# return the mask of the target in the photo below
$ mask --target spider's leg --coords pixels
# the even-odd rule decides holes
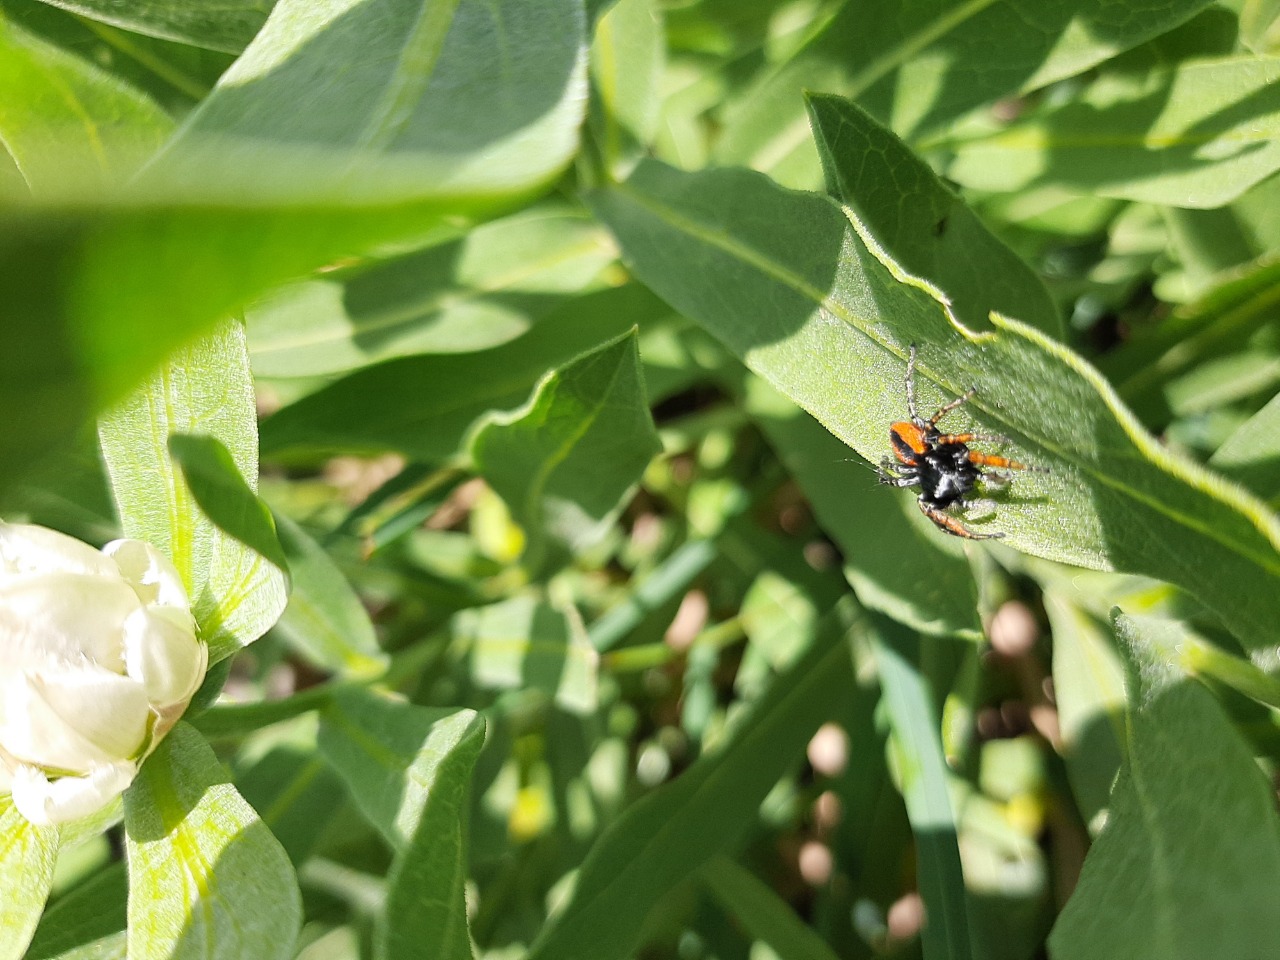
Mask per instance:
[[[921,421],[917,413],[916,406],[914,383],[915,366],[917,350],[913,342],[909,347],[909,355],[905,380],[907,404],[909,414],[913,423],[919,424]]]
[[[1001,456],[985,454],[977,451],[970,451],[969,456],[970,462],[978,466],[994,467],[1003,469],[1022,470],[1037,472],[1048,473],[1047,468],[1027,465],[1015,460]]]
[[[933,441],[939,445],[949,443],[970,443],[976,441],[998,443],[1009,443],[1008,439],[1000,435],[968,432],[956,434],[941,434]]]
[[[970,388],[962,395],[938,408],[936,412],[928,422],[932,425],[936,425],[940,419],[950,412],[969,400],[978,393],[976,386]]]
[[[881,483],[901,488],[915,485],[919,483],[919,478],[914,468],[900,464],[886,456],[882,460],[877,472]]]
[[[1004,533],[992,533],[986,534],[973,532],[963,525],[959,520],[926,503],[922,500],[917,501],[920,511],[941,529],[953,535],[968,539],[977,540],[996,539],[1003,538]]]

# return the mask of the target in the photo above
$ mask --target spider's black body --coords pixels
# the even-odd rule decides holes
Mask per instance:
[[[932,522],[945,532],[969,539],[993,539],[1003,537],[1001,533],[975,533],[944,511],[957,504],[964,505],[979,482],[986,478],[1006,483],[1011,477],[982,470],[983,466],[1014,470],[1030,469],[1018,461],[973,450],[967,444],[974,440],[1003,441],[1000,437],[975,433],[945,434],[936,427],[940,419],[976,394],[976,387],[939,408],[932,418],[925,419],[918,415],[915,402],[914,379],[916,348],[911,345],[906,380],[907,407],[911,419],[890,424],[890,435],[894,456],[883,458],[879,472],[880,482],[897,487],[919,487],[918,507]]]
[[[970,459],[971,452],[965,443],[955,442],[939,445],[935,441],[942,434],[935,428],[924,435],[926,450],[918,454],[896,433],[890,433],[900,463],[892,464],[899,480],[911,479],[920,489],[919,499],[929,505],[942,509],[964,500],[982,476],[982,472]]]

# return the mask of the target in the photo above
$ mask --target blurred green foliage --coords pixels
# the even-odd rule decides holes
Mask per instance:
[[[1273,800],[1280,702],[1280,7],[1269,0],[948,4],[945,0],[356,0],[257,2],[0,0],[0,513],[99,541],[144,535],[175,557],[220,670],[117,808],[56,833],[32,828],[0,799],[0,960],[102,957],[517,960],[997,960],[1275,956],[1280,834]],[[963,521],[1006,538],[979,544],[947,536],[874,473],[906,411],[905,360],[914,344],[922,413],[978,388],[941,426],[999,437],[974,444],[1047,470],[988,485]]]

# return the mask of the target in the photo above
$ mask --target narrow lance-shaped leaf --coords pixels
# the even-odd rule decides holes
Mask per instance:
[[[397,356],[438,353],[468,353],[495,347],[519,337],[571,297],[604,285],[599,276],[616,258],[617,250],[606,230],[579,211],[539,207],[477,227],[464,237],[281,289],[247,312],[253,371],[263,377],[297,377],[344,372]]]
[[[509,414],[495,415],[477,430],[470,449],[478,470],[505,501],[532,541],[530,553],[536,563],[548,537],[571,550],[580,550],[598,541],[621,509],[623,496],[633,486],[660,445],[645,398],[634,331],[579,358],[545,377],[526,406]]]
[[[1122,956],[1129,960],[1198,960],[1207,956],[1248,958],[1280,956],[1280,926],[1275,923],[1275,891],[1280,884],[1280,822],[1275,811],[1273,790],[1254,761],[1253,752],[1207,689],[1188,678],[1174,665],[1186,628],[1175,622],[1117,615],[1116,625],[1128,662],[1127,761],[1113,790],[1107,824],[1091,849],[1077,887],[1050,934],[1049,949],[1053,960],[1094,960],[1099,957]]]
[[[442,960],[472,960],[463,889],[467,876],[461,820],[471,770],[484,742],[485,720],[472,710],[429,710],[360,690],[342,696],[323,713],[319,741],[323,754],[347,784],[359,808],[395,850],[385,910],[379,920],[376,942],[377,957],[393,960],[421,957],[424,944],[431,944],[431,955]]]
[[[919,648],[902,627],[882,618],[870,631],[891,736],[890,746],[896,753],[903,797],[916,842],[920,892],[928,918],[921,935],[925,960],[965,960],[971,957],[970,924],[958,844],[958,823],[948,790],[948,770],[932,694],[912,654]]]
[[[130,960],[230,960],[250,956],[264,960],[292,958],[302,915],[296,876],[283,849],[236,790],[205,740],[190,726],[181,722],[150,756],[125,797],[126,846],[129,866],[128,949]]]
[[[203,640],[209,644],[212,663],[254,640],[275,622],[285,604],[284,574],[272,562],[216,525],[201,508],[167,446],[173,434],[203,434],[216,439],[231,457],[230,465],[218,458],[218,471],[235,469],[242,493],[256,491],[258,467],[255,411],[243,327],[235,323],[177,353],[160,372],[102,419],[99,434],[123,528],[127,535],[150,542],[172,558],[187,587]]]
[[[853,208],[895,261],[914,276],[926,277],[947,296],[956,318],[971,329],[990,329],[989,314],[993,311],[1016,317],[1056,338],[1062,335],[1062,322],[1041,278],[983,224],[956,192],[942,182],[932,169],[893,133],[852,102],[833,96],[809,95],[807,105],[830,194]]]
[[[789,185],[813,186],[820,176],[816,153],[808,134],[800,91],[808,89],[847,96],[904,137],[937,129],[975,107],[1018,92],[1035,89],[1080,72],[1175,27],[1209,4],[1204,0],[1170,0],[1146,7],[1139,17],[1128,7],[1103,0],[1069,0],[1048,4],[1033,0],[956,4],[947,0],[922,0],[896,15],[873,15],[861,3],[846,2],[813,38],[784,63],[769,71],[732,106],[718,159],[771,172]]]
[[[418,198],[460,199],[490,192],[518,194],[542,182],[562,166],[574,148],[585,80],[582,3],[571,0],[335,0],[318,13],[308,0],[278,0],[263,29],[137,182],[138,189],[195,193],[208,200],[278,202],[402,203]],[[350,57],[350,50],[384,51],[391,55]]]
[[[773,888],[727,857],[718,857],[705,864],[698,877],[730,916],[756,939],[769,945],[777,956],[795,960],[836,960],[836,954],[809,925],[804,922]]]
[[[1172,69],[1103,75],[1081,96],[1061,105],[1047,106],[986,137],[958,145],[947,174],[961,184],[978,190],[1014,192],[1031,185],[1060,187],[1074,192],[1198,208],[1220,207],[1280,168],[1280,86],[1275,83],[1280,57],[1235,56],[1216,60],[1189,61]]]
[[[529,960],[621,960],[634,954],[647,915],[662,897],[735,839],[750,822],[767,793],[799,759],[807,741],[853,687],[850,656],[835,615],[828,617],[811,648],[783,673],[723,740],[721,750],[704,756],[678,778],[632,805],[596,842],[579,871],[570,900],[533,945]]]
[[[289,564],[293,584],[288,603],[276,627],[302,656],[319,666],[348,676],[366,676],[378,674],[385,668],[386,658],[379,646],[373,624],[359,597],[327,552],[293,521],[283,515],[276,517],[277,530]]]
[[[0,799],[0,884],[6,893],[0,899],[0,960],[21,960],[39,920],[54,879],[54,871],[59,843],[57,827],[36,827],[19,814],[7,795]]]
[[[949,317],[931,287],[894,264],[852,213],[824,199],[782,190],[758,175],[731,171],[685,174],[647,162],[626,183],[594,196],[595,206],[621,239],[624,254],[640,277],[680,311],[705,326],[755,370],[873,464],[888,454],[887,427],[904,416],[903,364],[912,343],[919,348],[916,376],[919,408],[925,413],[977,386],[976,396],[941,425],[1009,438],[989,445],[1004,455],[1050,472],[1018,474],[1006,490],[987,489],[996,509],[989,519],[971,510],[968,520],[976,529],[1006,533],[1010,544],[1027,552],[1088,567],[1140,572],[1173,582],[1199,597],[1250,647],[1259,663],[1275,663],[1274,624],[1280,620],[1280,593],[1271,588],[1280,569],[1280,527],[1258,501],[1161,448],[1123,408],[1106,382],[1080,358],[1023,324],[997,316],[995,333],[972,333]]]
[[[222,531],[265,558],[287,575],[288,564],[276,533],[274,520],[269,509],[240,474],[237,464],[225,445],[212,435],[175,433],[170,435],[168,442],[169,452],[178,465],[199,509]]]

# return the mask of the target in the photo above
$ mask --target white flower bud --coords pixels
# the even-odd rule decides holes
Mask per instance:
[[[94,813],[128,787],[139,765],[180,716],[203,679],[207,666],[207,647],[197,639],[186,592],[172,563],[146,542],[119,539],[99,551],[69,536],[38,526],[0,523],[0,794],[11,793],[16,809],[33,824],[62,823]]]

